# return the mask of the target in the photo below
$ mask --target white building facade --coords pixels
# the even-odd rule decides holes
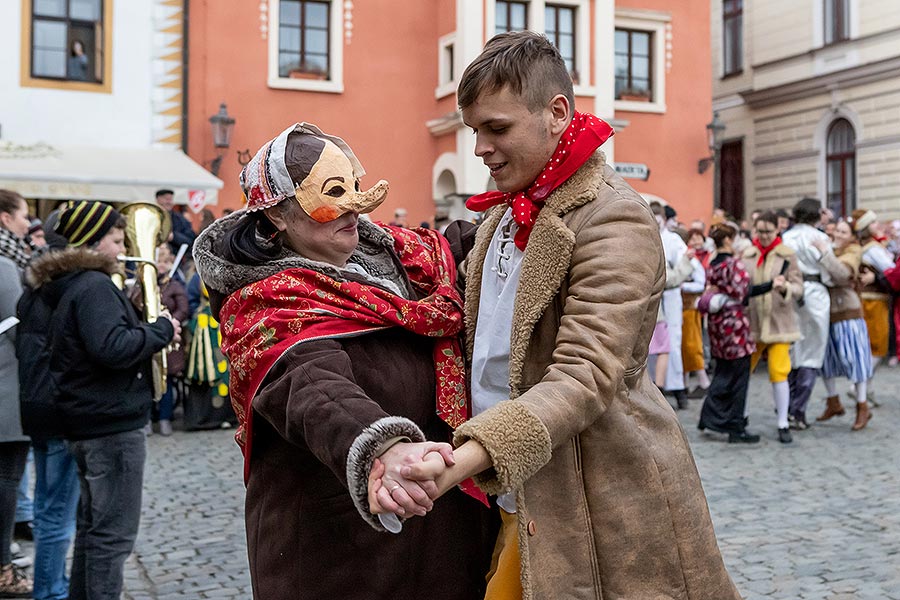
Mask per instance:
[[[184,108],[184,0],[10,0],[0,3],[0,51],[6,59],[0,65],[0,188],[14,189],[31,201],[78,199],[104,200],[112,202],[153,201],[156,188],[175,189],[178,202],[186,203],[190,192],[200,192],[206,203],[214,203],[221,182],[182,153]]]

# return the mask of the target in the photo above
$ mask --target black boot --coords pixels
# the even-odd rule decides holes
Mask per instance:
[[[688,402],[686,390],[682,389],[680,390],[674,390],[672,393],[676,400],[677,404],[677,408],[680,410],[686,409],[688,406]]]
[[[778,437],[779,441],[783,444],[788,444],[792,443],[792,436],[789,428],[778,429]]]
[[[745,430],[742,431],[729,433],[728,443],[736,443],[755,444],[760,441],[760,436],[757,434],[753,434]]]

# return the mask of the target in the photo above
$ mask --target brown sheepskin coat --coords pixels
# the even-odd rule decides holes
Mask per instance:
[[[769,253],[761,266],[757,267],[760,251],[753,245],[743,253],[742,261],[751,279],[752,286],[770,282],[782,272],[787,281],[787,288],[784,294],[772,290],[767,293],[750,298],[750,320],[755,342],[770,344],[794,342],[802,338],[797,311],[797,301],[803,297],[803,280],[794,251],[783,244],[779,244]]]
[[[736,600],[740,598],[725,568],[716,541],[703,489],[687,440],[674,412],[646,373],[648,349],[665,280],[665,264],[656,222],[644,200],[609,167],[599,152],[548,198],[530,235],[512,315],[510,370],[511,397],[457,428],[454,443],[476,438],[488,451],[495,467],[476,478],[480,486],[491,494],[516,490],[524,600],[572,599],[635,600]],[[505,208],[500,206],[487,215],[468,260],[466,306],[470,357],[477,317],[484,256]]]

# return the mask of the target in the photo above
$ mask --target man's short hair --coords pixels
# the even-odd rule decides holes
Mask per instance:
[[[804,197],[793,207],[792,211],[794,219],[797,223],[811,225],[817,223],[820,219],[821,203],[818,199],[809,197]]]
[[[776,212],[770,211],[765,211],[756,217],[753,226],[755,227],[757,222],[762,221],[770,224],[777,227],[779,217],[784,218]]]
[[[174,191],[169,189],[161,189],[157,191],[156,190],[155,197],[158,198],[164,195],[174,195]]]
[[[470,106],[482,95],[499,92],[507,86],[511,92],[522,98],[530,111],[535,112],[543,108],[555,95],[562,94],[569,100],[570,110],[574,110],[574,96],[572,79],[558,50],[544,35],[529,31],[519,31],[499,34],[490,39],[479,56],[465,69],[458,87],[458,105],[462,110]]]

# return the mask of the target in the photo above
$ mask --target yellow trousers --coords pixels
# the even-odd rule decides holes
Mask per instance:
[[[789,351],[790,347],[790,343],[782,343],[768,344],[757,342],[756,349],[751,358],[751,372],[755,371],[757,365],[764,351],[768,348],[768,370],[770,382],[775,383],[786,381],[791,370],[791,364]]]
[[[873,357],[886,357],[888,349],[890,307],[890,303],[879,299],[862,299],[864,317],[868,330],[870,340],[871,352]]]
[[[485,600],[521,600],[523,595],[520,576],[520,558],[518,542],[518,523],[516,514],[510,514],[500,509],[502,523],[493,554],[492,559],[491,569],[487,576],[487,585]]]
[[[702,334],[702,317],[699,311],[695,309],[685,309],[683,313],[682,338],[682,346],[683,372],[686,374],[704,369]]]

